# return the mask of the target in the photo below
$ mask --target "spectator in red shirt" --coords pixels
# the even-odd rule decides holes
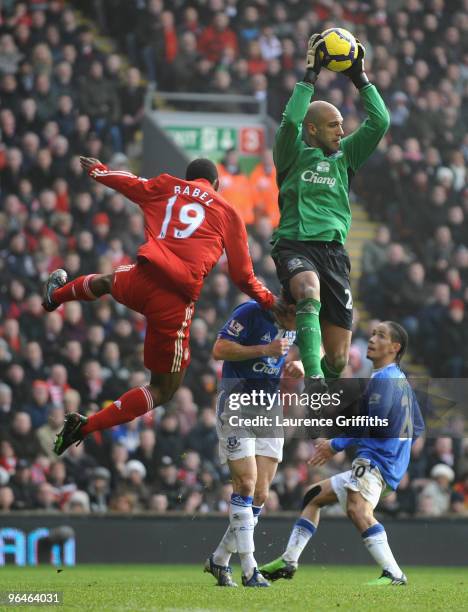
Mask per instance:
[[[235,50],[237,55],[238,49],[238,44],[237,37],[234,31],[229,28],[229,17],[224,13],[216,13],[211,26],[204,29],[199,40],[198,47],[200,52],[209,60],[216,63],[220,60],[225,48],[230,46]]]

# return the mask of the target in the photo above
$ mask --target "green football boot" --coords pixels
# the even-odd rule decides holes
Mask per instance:
[[[280,557],[271,562],[264,565],[259,568],[260,572],[266,579],[271,581],[275,581],[282,578],[285,579],[292,579],[297,569],[297,563],[289,562]]]

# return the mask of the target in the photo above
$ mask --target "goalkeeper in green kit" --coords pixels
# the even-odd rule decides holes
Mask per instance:
[[[351,223],[349,196],[350,183],[354,174],[373,152],[389,127],[389,114],[376,88],[370,83],[364,70],[364,48],[358,41],[358,56],[350,68],[343,72],[354,84],[358,90],[368,116],[356,131],[345,137],[342,127],[343,119],[338,109],[325,101],[311,101],[321,66],[320,51],[324,45],[321,34],[313,34],[309,40],[306,72],[303,81],[297,83],[286,107],[275,139],[274,156],[279,190],[280,224],[273,236],[272,254],[279,278],[287,294],[296,304],[297,341],[306,377],[306,391],[317,384],[312,379],[337,378],[347,363],[351,338],[352,316],[352,297],[349,278],[350,262],[344,245]],[[326,355],[320,359],[321,341]]]

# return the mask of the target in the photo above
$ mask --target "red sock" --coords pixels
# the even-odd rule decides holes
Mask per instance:
[[[115,402],[88,418],[88,421],[81,431],[85,435],[92,432],[107,429],[130,421],[142,415],[151,410],[154,406],[153,398],[148,387],[138,387],[130,390],[123,395]]]
[[[98,299],[92,292],[89,284],[96,274],[91,274],[86,276],[81,276],[67,283],[62,287],[55,290],[52,294],[53,301],[57,304],[61,304],[65,302],[77,300],[91,301]]]

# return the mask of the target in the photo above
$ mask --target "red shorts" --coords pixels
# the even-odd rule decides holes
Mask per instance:
[[[131,309],[144,315],[147,320],[147,326],[144,347],[144,363],[146,368],[156,373],[171,373],[178,372],[186,368],[190,362],[189,339],[191,322],[194,309],[194,303],[169,286],[167,281],[150,262],[118,267],[115,272],[112,289],[112,296],[119,302]]]

